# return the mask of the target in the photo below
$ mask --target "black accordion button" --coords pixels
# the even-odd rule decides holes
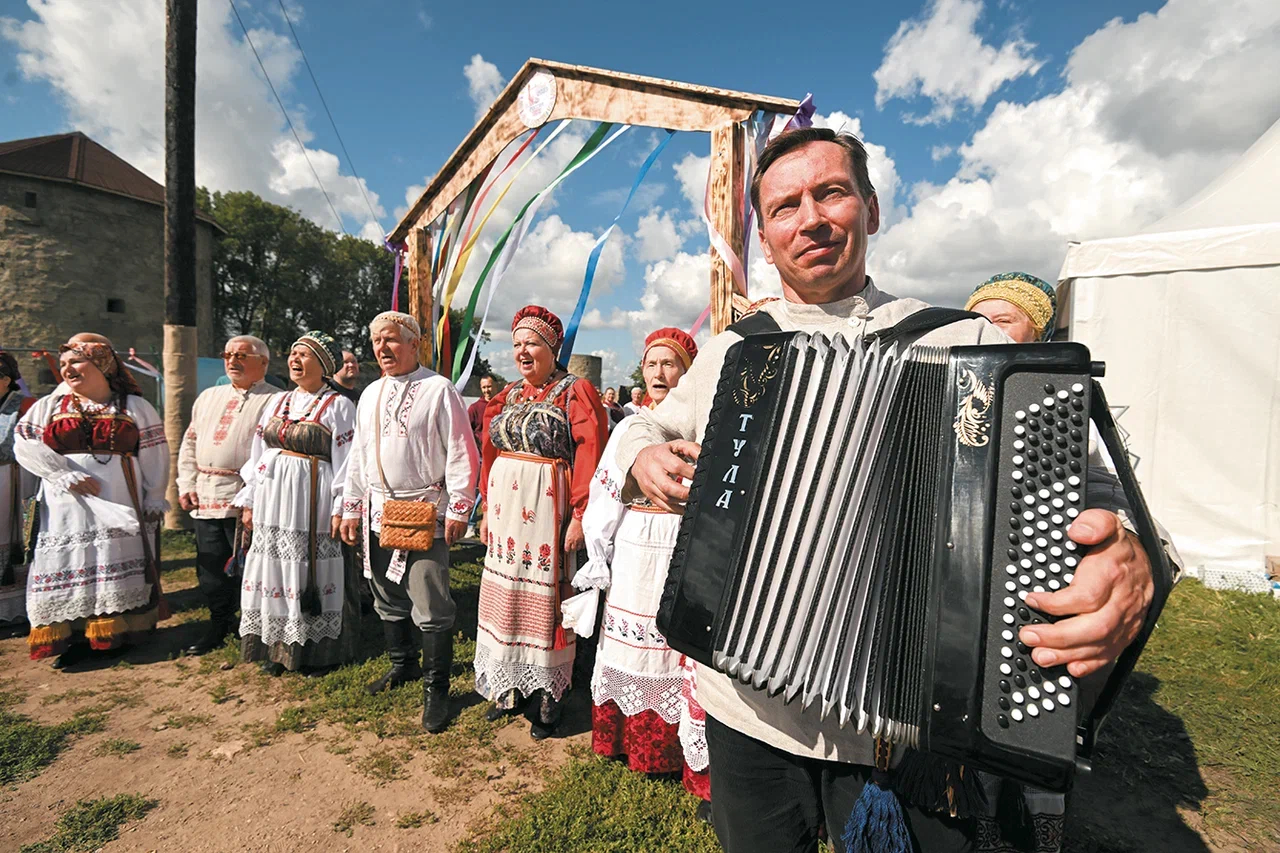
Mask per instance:
[[[1011,690],[1011,686],[1007,680],[1002,679],[999,683],[1000,690],[1005,693],[1009,693]]]
[[[1025,672],[1027,669],[1027,665],[1026,660],[1022,658],[1015,659],[1015,665],[1018,670]]]
[[[1014,681],[1017,687],[1022,688],[1026,688],[1026,679],[1020,674],[1014,675]]]
[[[1000,696],[1002,697],[998,697],[998,703],[999,707],[1003,710],[1009,710],[1010,706],[1010,702],[1008,698],[1004,696]]]
[[[1015,485],[1011,490],[1012,497],[1017,498],[1021,498],[1023,495],[1022,491],[1020,487]]]
[[[1069,445],[1066,437],[1062,435],[1058,435],[1055,440],[1056,445],[1060,448],[1065,448]]]
[[[1065,418],[1069,415],[1070,411],[1066,404],[1064,404],[1057,407],[1057,413],[1060,417]]]
[[[1027,451],[1026,456],[1027,459],[1032,462],[1038,461],[1039,457],[1039,453],[1035,449],[1031,449]]]
[[[1028,428],[1033,432],[1038,431],[1040,428],[1039,422],[1035,420],[1030,420],[1028,423]],[[1035,437],[1033,436],[1029,436],[1029,440]]]
[[[1017,651],[1021,654],[1029,654],[1031,649],[1019,640],[1016,644]]]
[[[1074,398],[1071,402],[1072,408],[1078,411],[1083,411],[1083,401],[1078,398]]]
[[[1074,473],[1081,473],[1081,463],[1073,459],[1069,464],[1070,470]]]
[[[1032,681],[1037,684],[1042,683],[1043,677],[1039,670],[1032,669],[1029,674]]]
[[[1029,609],[1024,606],[1020,606],[1017,610],[1017,613],[1020,619],[1024,621],[1028,621],[1031,619],[1031,615]]]
[[[1040,460],[1041,467],[1046,470],[1050,470],[1053,466],[1053,461],[1050,457],[1046,457]]]
[[[1061,433],[1066,433],[1068,428],[1068,424],[1065,420],[1061,420],[1056,423],[1056,429]]]
[[[1007,555],[1010,560],[1017,560],[1019,555],[1017,550],[1012,548],[1007,550]]]
[[[1046,486],[1051,485],[1052,479],[1048,473],[1042,473],[1039,477],[1039,481]]]
[[[1079,457],[1082,455],[1080,447],[1078,445],[1074,445],[1070,447],[1070,452],[1072,456]]]
[[[1071,415],[1071,423],[1076,426],[1083,426],[1083,417],[1080,413],[1076,413]]]
[[[1056,479],[1062,480],[1061,479],[1065,478],[1066,474],[1065,470],[1060,467],[1055,467],[1053,473]]]
[[[1019,543],[1019,536],[1015,533],[1009,533],[1008,538],[1010,543],[1015,545]]]
[[[1044,384],[1044,392],[1049,395],[1053,395],[1055,392],[1055,387],[1051,384]]]
[[[1058,451],[1053,458],[1060,464],[1065,464],[1067,461],[1067,457],[1066,453],[1062,451]]]
[[[1081,430],[1078,429],[1074,429],[1070,431],[1070,436],[1073,441],[1079,442],[1083,440],[1083,435]]]
[[[1005,728],[1009,728],[1009,721],[1008,717],[1004,714],[999,714],[997,717],[997,721],[1000,727]]]

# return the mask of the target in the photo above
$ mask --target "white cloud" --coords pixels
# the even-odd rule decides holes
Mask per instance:
[[[954,152],[954,148],[949,145],[936,145],[931,147],[931,158],[933,162],[938,162],[951,156]]]
[[[425,190],[427,186],[433,178],[434,174],[425,176],[420,184],[411,184],[407,186],[404,192],[404,205],[395,207],[393,215],[397,222],[403,218]]]
[[[634,365],[628,360],[621,359],[615,350],[599,349],[589,354],[601,358],[601,384],[602,388],[614,387],[625,384],[630,384],[630,376],[634,369]]]
[[[670,211],[664,211],[660,208],[655,207],[639,219],[635,235],[637,243],[635,255],[640,262],[649,262],[673,257],[684,243],[684,237],[678,233],[677,224]]]
[[[470,97],[475,105],[475,114],[477,119],[487,111],[505,86],[507,81],[494,63],[485,60],[480,53],[473,55],[464,69],[464,74],[468,80]]]
[[[423,29],[428,30],[432,28],[434,21],[431,15],[426,10],[424,6],[420,5],[416,11],[416,18]]]
[[[0,36],[15,45],[19,70],[27,79],[48,81],[65,108],[68,127],[84,131],[154,179],[164,181],[164,68],[161,62],[138,62],[138,56],[163,56],[164,6],[148,0],[84,3],[77,0],[35,0],[29,4],[35,17],[25,22],[0,17]],[[226,2],[200,0],[197,54],[196,182],[215,190],[251,190],[274,202],[292,206],[326,228],[337,228],[332,212],[285,123]],[[363,231],[375,230],[357,178],[342,173],[337,156],[310,145],[306,151],[339,213],[356,221]],[[263,27],[249,30],[269,74],[288,105],[301,57],[287,34]],[[304,109],[290,104],[291,115],[305,144],[311,141]],[[376,193],[364,187],[379,217],[384,214]],[[299,21],[297,4],[290,4],[289,15]]]
[[[1060,266],[1067,241],[1134,233],[1207,184],[1280,115],[1280,90],[1273,82],[1280,73],[1280,8],[1267,0],[1239,0],[1207,10],[1193,0],[1172,0],[1155,15],[1143,15],[1129,24],[1113,21],[1083,41],[1068,59],[1064,91],[1024,104],[1000,103],[972,139],[958,149],[959,167],[955,176],[942,185],[919,184],[911,189],[911,214],[881,234],[873,246],[869,269],[893,292],[954,304],[990,274],[1019,268],[1051,280]],[[1235,65],[1239,56],[1261,71],[1245,73]]]
[[[932,100],[932,109],[928,115],[915,121],[923,123],[949,121],[961,104],[978,109],[1003,85],[1026,74],[1035,75],[1044,63],[1033,56],[1034,45],[1015,37],[1006,41],[998,48],[986,43],[976,31],[976,25],[983,8],[982,0],[934,0],[924,17],[902,22],[887,44],[883,61],[873,76],[877,83],[876,106],[881,109],[890,99],[922,97]]]

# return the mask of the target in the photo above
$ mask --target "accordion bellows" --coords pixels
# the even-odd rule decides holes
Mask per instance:
[[[1029,591],[1055,591],[1070,583],[1081,553],[1065,532],[1085,505],[1090,411],[1094,389],[1088,350],[1077,344],[932,348],[795,333],[753,334],[730,349],[721,375],[657,621],[670,645],[702,663],[819,716],[836,715],[844,730],[927,750],[1046,787],[1065,789],[1075,769],[1082,717],[1078,687],[1063,668],[1040,668],[1016,637],[1020,627],[1044,621],[1023,603]]]

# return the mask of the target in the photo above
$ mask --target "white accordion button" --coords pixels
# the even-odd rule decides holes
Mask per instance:
[[[1026,495],[1023,499],[1024,503],[1029,506],[1033,506],[1036,501],[1035,495]]]
[[[1024,463],[1024,457],[1020,455],[1013,455],[1012,460],[1013,464],[1017,466],[1022,466]]]
[[[1068,573],[1064,575],[1064,579],[1065,583],[1069,584],[1073,581],[1074,577],[1073,573]]]
[[[1006,565],[1005,569],[1006,573],[1014,577],[1017,573],[1017,567],[1010,565]]]
[[[1043,519],[1036,523],[1036,528],[1041,532],[1048,531],[1049,527],[1049,523]]]
[[[1042,504],[1038,506],[1037,510],[1040,515],[1045,516],[1049,515],[1050,511],[1049,507]]]
[[[1021,436],[1025,435],[1026,431],[1024,426],[1019,425],[1014,427],[1014,431],[1015,435]]]
[[[1013,444],[1013,450],[1020,452],[1025,449],[1025,443],[1022,439],[1017,439]],[[1019,462],[1015,462],[1015,464],[1022,464]]]
[[[1079,511],[1073,507],[1067,509],[1066,513],[1068,517],[1073,519],[1077,517],[1079,513]]]
[[[1038,497],[1043,500],[1048,500],[1050,496],[1049,490],[1045,489],[1041,489],[1038,493]]]
[[[1080,396],[1082,395],[1084,390],[1084,386],[1080,383],[1076,383],[1072,385],[1071,390],[1075,395]]]
[[[1051,548],[1049,553],[1054,557],[1057,558],[1062,556],[1062,549],[1055,545]]]
[[[1007,676],[1012,673],[1012,669],[1010,665],[1006,663],[1001,663],[999,668],[1001,673]]]
[[[1014,691],[1011,696],[1012,701],[1018,704],[1022,704],[1024,702],[1024,698],[1023,694],[1019,691]]]
[[[1070,705],[1071,700],[1069,695],[1064,693],[1058,696],[1058,702],[1061,706],[1065,707]]]
[[[1044,569],[1038,568],[1034,571],[1034,576],[1039,580],[1046,580],[1047,575]]]
[[[1040,593],[1045,592],[1045,588],[1041,585],[1037,585],[1033,588],[1033,592]]]
[[[1061,494],[1065,489],[1064,485],[1060,482],[1055,482],[1052,487],[1054,492]],[[1047,494],[1043,496],[1046,498],[1049,496]]]
[[[1068,485],[1074,488],[1079,486],[1081,482],[1079,477],[1075,475],[1071,475],[1068,479]]]
[[[1023,472],[1019,470],[1012,471],[1012,479],[1016,481],[1021,481],[1023,478]]]
[[[1001,653],[1002,657],[1008,659],[1012,658],[1012,649],[1006,646],[1001,648]]]
[[[1065,675],[1058,677],[1057,681],[1060,687],[1066,689],[1068,689],[1073,685],[1069,677]]]
[[[1074,568],[1078,563],[1077,557],[1072,556],[1068,556],[1064,561],[1067,567]]]
[[[1014,637],[1013,632],[1007,629],[1003,630],[1001,635],[1003,639],[1007,642],[1012,642]]]
[[[1027,416],[1025,411],[1019,410],[1015,412],[1015,416],[1016,420],[1021,421],[1025,421]]]
[[[1005,586],[1007,591],[1011,592],[1015,592],[1017,590],[1017,586],[1014,581],[1011,580],[1006,582]]]
[[[1028,594],[1026,590],[1019,590],[1017,594],[1019,599],[1025,602]]]
[[[1002,619],[1005,624],[1013,625],[1015,621],[1015,616],[1011,613],[1004,613]],[[1012,602],[1012,599],[1006,597],[1006,601]],[[1006,604],[1006,606],[1013,606],[1011,603],[1010,604]]]
[[[1019,565],[1024,569],[1030,569],[1032,566],[1032,561],[1026,558],[1024,558],[1019,561]]]
[[[1028,586],[1030,583],[1030,577],[1026,575],[1021,575],[1018,580],[1024,586]]]
[[[1029,704],[1026,710],[1027,714],[1032,717],[1038,717],[1039,713],[1039,708],[1034,704]]]
[[[1033,403],[1028,407],[1027,411],[1031,414],[1038,414],[1041,410],[1039,405]]]
[[[1047,559],[1044,553],[1036,553],[1035,558],[1036,562],[1043,565],[1047,560]]]
[[[1034,536],[1035,530],[1030,526],[1024,526],[1022,529],[1022,535],[1028,537]]]
[[[1021,722],[1023,719],[1023,714],[1021,710],[1017,708],[1013,708],[1010,713],[1011,718],[1016,722]]]
[[[1065,389],[1057,392],[1057,398],[1064,401],[1068,399],[1068,393]]]
[[[1051,519],[1052,523],[1056,525],[1062,525],[1064,521],[1063,515],[1058,514],[1054,514]]]
[[[1035,519],[1035,514],[1031,510],[1023,511],[1022,517],[1025,521],[1030,522]]]
[[[1057,562],[1051,563],[1049,567],[1050,571],[1056,574],[1060,573],[1061,567]]]
[[[1048,580],[1049,589],[1057,591],[1061,585],[1059,581],[1055,578]]]
[[[1054,397],[1048,396],[1043,399],[1043,405],[1047,408],[1052,408],[1054,405]]]
[[[1044,537],[1040,537],[1035,539],[1035,544],[1037,548],[1043,548],[1048,547],[1048,542]]]
[[[1010,596],[1006,596],[1003,600],[1004,606],[1008,608],[1012,608],[1016,606],[1015,600]],[[1006,614],[1006,617],[1008,617],[1008,621],[1012,622],[1012,614]]]
[[[1072,503],[1077,503],[1080,499],[1079,493],[1074,491],[1067,494],[1067,500]]]
[[[1034,686],[1030,686],[1027,690],[1028,695],[1033,699],[1040,699],[1040,692],[1038,688]]]
[[[1043,688],[1045,692],[1051,694],[1057,690],[1056,686],[1052,680],[1046,680],[1044,683]]]
[[[1025,553],[1031,553],[1033,550],[1033,545],[1029,542],[1025,542],[1020,546],[1021,550]]]
[[[1069,540],[1064,543],[1064,547],[1069,551],[1077,551],[1077,544],[1073,541]]]
[[[1055,497],[1052,502],[1053,507],[1056,509],[1062,509],[1065,507],[1065,503],[1061,497]]]
[[[1052,712],[1055,708],[1054,702],[1049,698],[1045,698],[1041,700],[1041,706],[1047,711]]]
[[[1054,541],[1059,542],[1063,540],[1063,533],[1059,530],[1054,530],[1050,532],[1050,536]]]

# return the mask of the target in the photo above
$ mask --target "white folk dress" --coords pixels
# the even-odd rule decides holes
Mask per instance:
[[[38,536],[27,585],[27,611],[32,630],[29,640],[33,659],[62,653],[74,629],[82,629],[94,648],[110,648],[156,625],[158,606],[153,603],[147,555],[154,557],[158,521],[144,525],[148,542],[144,544],[125,471],[127,465],[135,479],[144,516],[156,517],[165,511],[170,456],[160,416],[144,398],[130,395],[103,405],[84,400],[77,409],[72,393],[57,392],[39,400],[19,422],[14,450],[20,465],[40,479]],[[95,497],[78,496],[68,489],[88,475],[99,481],[100,493]]]
[[[679,736],[682,717],[689,716],[683,655],[670,648],[655,622],[681,517],[652,507],[646,500],[624,505],[620,497],[626,474],[618,465],[614,451],[634,419],[628,417],[615,429],[596,469],[583,522],[588,561],[572,581],[577,588],[606,590],[591,687],[593,702],[593,750],[602,755],[626,758],[629,767],[637,772],[664,773],[683,771],[686,789],[701,796],[707,780],[693,778],[707,766],[690,767]]]
[[[245,485],[234,501],[237,506],[253,508],[252,544],[246,558],[241,595],[242,656],[251,661],[267,658],[291,668],[334,665],[347,655],[332,642],[343,636],[344,611],[358,610],[358,602],[349,602],[340,540],[329,537],[332,516],[341,514],[347,460],[354,436],[355,407],[349,400],[324,386],[316,395],[297,389],[279,394],[264,410],[248,461],[240,472]],[[303,607],[314,537],[315,575],[320,597],[320,615],[308,615]],[[316,528],[311,527],[313,463],[315,467]],[[355,637],[345,637],[348,652],[354,649]]]

